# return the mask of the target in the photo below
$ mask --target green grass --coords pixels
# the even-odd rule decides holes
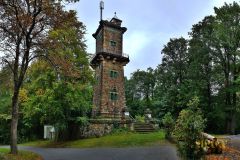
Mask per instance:
[[[42,157],[41,157],[38,155],[34,153],[27,151],[19,151],[18,155],[15,155],[9,154],[9,149],[5,148],[0,148],[0,160],[43,160]]]
[[[51,147],[53,145],[61,144],[62,142],[57,143],[52,141],[46,140],[38,140],[29,142],[21,144],[18,145],[26,146],[41,147],[49,147],[47,146]]]
[[[165,134],[162,130],[157,132],[146,134],[141,134],[129,132],[117,133],[98,138],[94,138],[84,139],[74,141],[62,142],[58,142],[58,143],[50,141],[36,141],[23,144],[21,144],[27,146],[48,147],[61,147],[82,148],[89,148],[110,147],[128,147],[141,146],[145,146],[160,145],[166,143],[165,138]]]

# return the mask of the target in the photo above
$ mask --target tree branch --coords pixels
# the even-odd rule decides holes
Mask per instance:
[[[7,59],[3,58],[3,62],[8,64],[9,67],[12,72],[14,72],[14,71],[11,64]]]

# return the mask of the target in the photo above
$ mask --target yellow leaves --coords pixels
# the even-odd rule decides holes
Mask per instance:
[[[197,150],[199,151],[203,151],[206,154],[221,154],[226,148],[224,141],[216,140],[218,139],[211,140],[203,138],[201,138],[201,139],[195,142]]]
[[[19,94],[19,103],[23,103],[27,101],[28,99],[27,93],[28,93],[26,89],[20,89]]]
[[[0,114],[0,120],[10,120],[11,119],[11,115],[7,114]]]
[[[44,94],[44,90],[40,88],[40,89],[37,90],[36,93],[37,96],[40,96]]]

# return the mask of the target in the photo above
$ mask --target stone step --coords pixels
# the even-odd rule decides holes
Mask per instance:
[[[154,130],[154,128],[152,127],[133,127],[136,129],[141,129]]]
[[[136,131],[136,133],[145,134],[152,133],[156,131]]]
[[[156,130],[154,128],[150,128],[138,127],[140,128],[136,127],[133,129],[138,130]]]
[[[133,127],[136,129],[153,129],[154,131],[154,128],[152,127]]]
[[[143,123],[135,123],[134,126],[134,130],[139,133],[150,133],[155,131],[155,130],[151,124]]]
[[[148,127],[153,128],[153,126],[149,125],[133,125],[136,127]]]

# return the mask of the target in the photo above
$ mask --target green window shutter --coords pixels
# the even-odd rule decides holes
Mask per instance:
[[[112,70],[109,71],[109,76],[112,77]]]
[[[112,78],[117,78],[118,76],[118,72],[116,71],[110,70],[109,72],[109,76]]]
[[[116,46],[116,42],[112,40],[111,39],[110,44],[113,48],[114,47]]]
[[[109,76],[112,78],[117,78],[118,76],[118,72],[113,70],[110,70],[109,72]]]
[[[116,79],[118,76],[118,72],[116,70],[115,75]]]
[[[110,91],[109,94],[109,99],[112,100],[112,95]]]
[[[116,89],[117,88],[113,89],[109,92],[109,96],[110,100],[115,101],[118,99],[118,94]]]
[[[118,95],[119,94],[115,93],[114,98],[114,100],[117,100],[118,99]]]

